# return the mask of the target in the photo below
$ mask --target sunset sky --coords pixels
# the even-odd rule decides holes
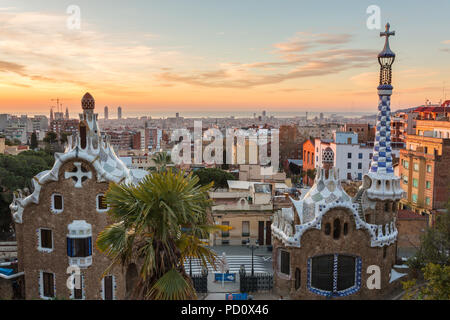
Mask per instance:
[[[47,114],[54,98],[61,98],[72,114],[79,113],[81,96],[88,90],[96,99],[98,109],[109,105],[114,118],[116,106],[122,105],[126,115],[198,111],[301,112],[308,111],[376,111],[377,102],[378,66],[376,55],[383,47],[385,39],[379,37],[380,30],[369,30],[366,26],[368,5],[378,5],[381,9],[382,30],[388,20],[396,34],[391,40],[391,48],[397,55],[394,71],[393,109],[421,105],[427,98],[436,103],[443,98],[445,89],[450,100],[450,18],[450,1],[442,0],[428,1],[376,1],[228,0],[94,1],[76,0],[0,1],[0,113],[33,114]],[[67,26],[67,7],[75,4],[81,8],[81,30],[70,30]]]

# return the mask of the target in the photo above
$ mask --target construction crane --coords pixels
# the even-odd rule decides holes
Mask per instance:
[[[59,98],[55,98],[57,99],[51,99],[50,101],[54,102],[55,100],[56,102],[57,113],[58,112],[62,112],[62,104],[59,103],[63,101],[63,100]]]
[[[55,102],[56,102],[56,110],[59,114],[63,114],[63,108],[62,101],[70,101],[74,99],[65,99],[57,98],[55,99],[50,99],[50,101]],[[53,105],[51,108],[52,112],[54,108],[54,106]],[[67,114],[66,117],[68,117]]]

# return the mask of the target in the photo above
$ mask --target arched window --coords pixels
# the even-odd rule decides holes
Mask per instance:
[[[344,236],[348,234],[348,223],[344,223],[343,231],[344,235]]]
[[[386,258],[387,254],[387,247],[383,247],[383,258]]]
[[[325,233],[326,235],[330,235],[331,233],[331,227],[330,223],[326,223],[325,226]]]
[[[339,219],[335,219],[334,221],[333,230],[333,238],[335,239],[339,239],[341,231],[341,224]]]
[[[389,204],[387,201],[385,204],[385,212],[389,212]]]
[[[296,268],[295,275],[295,289],[298,290],[300,288],[301,284],[301,273],[300,269]]]

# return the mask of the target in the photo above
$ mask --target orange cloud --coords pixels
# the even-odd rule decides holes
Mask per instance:
[[[334,35],[328,34],[312,34],[298,33],[295,37],[284,43],[278,43],[273,46],[277,49],[273,54],[281,56],[281,61],[245,63],[234,63],[224,64],[217,69],[206,71],[192,71],[188,73],[183,73],[172,71],[164,72],[157,75],[157,79],[167,82],[172,82],[211,88],[233,88],[244,89],[253,88],[257,86],[277,84],[289,80],[334,74],[351,69],[367,67],[374,59],[376,53],[370,50],[337,48],[336,45],[346,43],[351,40],[351,35],[343,34]]]

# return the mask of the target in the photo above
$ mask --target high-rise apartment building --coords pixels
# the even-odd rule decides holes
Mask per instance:
[[[450,185],[450,122],[448,118],[440,120],[417,120],[416,125],[416,134],[406,136],[406,149],[400,151],[400,165],[401,185],[407,194],[407,198],[402,200],[402,204],[403,208],[412,210],[417,213],[425,214],[429,214],[429,222],[433,223],[434,216],[444,209],[448,197]]]

